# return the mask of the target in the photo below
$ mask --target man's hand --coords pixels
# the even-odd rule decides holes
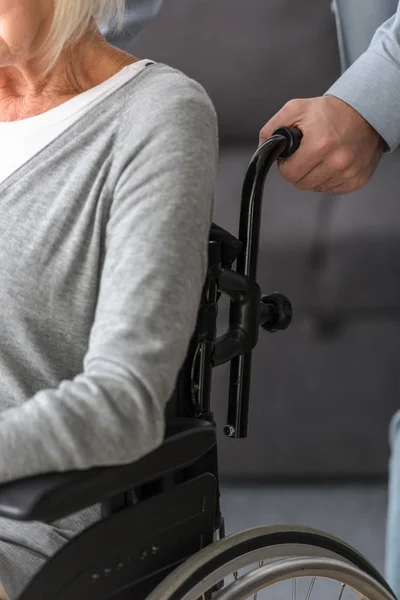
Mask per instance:
[[[299,150],[290,158],[279,161],[279,168],[282,176],[299,190],[308,190],[338,194],[346,194],[361,188],[368,182],[378,165],[384,149],[383,139],[360,114],[343,101],[333,96],[325,96],[311,99],[292,100],[285,105],[264,127],[260,133],[260,144],[272,135],[277,128],[284,126],[300,128],[304,136]]]

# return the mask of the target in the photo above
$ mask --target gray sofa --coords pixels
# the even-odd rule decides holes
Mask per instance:
[[[400,211],[396,181],[400,166],[398,154],[385,158],[376,176],[364,190],[340,199],[294,191],[273,169],[266,186],[258,277],[265,293],[278,289],[292,298],[296,318],[290,331],[273,336],[262,333],[254,358],[249,439],[232,441],[221,434],[220,455],[222,475],[228,478],[369,478],[386,475],[388,454],[387,431],[390,418],[400,404]],[[220,167],[214,221],[233,232],[237,231],[242,180],[249,160],[258,143],[258,133],[263,124],[290,98],[321,95],[340,73],[335,22],[328,0],[166,0],[160,15],[129,49],[137,55],[168,63],[201,82],[213,99],[219,115],[221,142]],[[214,371],[213,406],[222,432],[227,410],[227,369],[223,367]],[[221,330],[226,326],[227,315],[224,303],[221,310]]]

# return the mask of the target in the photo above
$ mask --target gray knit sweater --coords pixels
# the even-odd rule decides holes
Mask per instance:
[[[155,64],[101,102],[4,182],[0,188],[0,483],[40,473],[119,464],[136,460],[159,445],[164,437],[164,407],[172,392],[194,328],[207,262],[207,242],[211,219],[217,159],[216,115],[209,99],[200,85],[165,65]],[[11,600],[16,597],[32,575],[60,546],[94,518],[93,509],[54,525],[13,523],[0,518],[0,580]]]

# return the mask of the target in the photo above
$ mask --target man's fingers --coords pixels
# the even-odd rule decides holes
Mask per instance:
[[[298,191],[308,191],[329,193],[333,189],[339,188],[343,189],[346,184],[345,178],[337,175],[334,177],[331,176],[331,169],[327,168],[325,163],[322,161],[317,164],[317,166],[309,171],[297,181],[290,181]],[[280,164],[279,169],[286,180],[288,180],[283,171],[285,166]]]
[[[314,168],[312,168],[308,171],[297,181],[296,182],[296,186],[300,186],[306,182],[306,184],[309,179],[311,180],[314,175],[318,170],[319,166],[320,168],[323,162],[319,162]]]
[[[347,194],[363,187],[368,181],[378,165],[384,150],[383,142],[378,132],[356,111],[340,99],[328,95],[324,97],[290,101],[265,125],[260,134],[261,143],[280,127],[297,127],[304,133],[300,149],[288,159],[278,161],[280,171],[285,180],[300,190],[309,190],[339,194]]]
[[[354,192],[360,189],[365,185],[368,180],[361,178],[356,181],[347,182],[343,183],[333,186],[328,186],[328,189],[324,190],[327,193],[338,195],[338,194],[343,195],[349,194]]]
[[[311,135],[305,135],[301,148],[292,157],[279,163],[279,168],[283,178],[300,191],[309,190],[327,192],[327,185],[331,187],[339,185],[351,186],[353,191],[366,183],[363,177],[366,171],[352,164],[351,156],[342,150],[331,151],[329,142],[324,139],[316,139]]]
[[[321,174],[318,170],[323,163],[320,152],[316,152],[315,148],[315,144],[311,138],[305,135],[298,151],[290,157],[279,162],[279,169],[284,179],[300,190],[309,189],[322,183],[328,179],[330,175],[323,172]]]
[[[340,185],[338,186],[335,185],[331,178],[329,178],[329,179],[321,184],[314,187],[311,191],[318,193],[328,193],[331,188],[340,187]]]
[[[327,186],[333,187],[334,186],[343,183],[343,179],[339,177],[332,178],[331,170],[326,165],[323,161],[319,161],[313,168],[309,170],[302,176],[298,179],[289,181],[295,186],[295,188],[300,191],[310,190],[315,191],[326,191]],[[280,172],[286,180],[288,178],[285,172],[286,165],[279,165]],[[294,176],[290,173],[290,180]],[[291,172],[294,169],[290,168]]]
[[[259,133],[260,144],[273,135],[276,130],[281,127],[292,127],[297,125],[301,118],[301,111],[303,104],[303,100],[291,100],[277,113],[266,124]]]

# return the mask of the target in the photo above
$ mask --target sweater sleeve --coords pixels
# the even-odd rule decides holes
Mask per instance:
[[[377,31],[368,49],[331,87],[326,94],[334,96],[346,102],[364,117],[381,136],[387,144],[387,149],[393,151],[400,143],[400,8],[400,4],[396,14],[382,25]]]
[[[105,253],[95,317],[81,374],[53,389],[41,390],[21,406],[7,411],[0,416],[0,481],[5,482],[36,474],[130,463],[150,452],[162,443],[165,427],[164,418],[165,406],[172,393],[194,329],[207,267],[207,252],[217,165],[218,143],[215,111],[202,87],[178,73],[173,85],[149,95],[148,120],[140,125],[144,132],[139,146],[130,131],[129,124],[121,118],[120,131],[114,150],[112,203],[107,228]],[[132,118],[140,118],[132,109]]]

